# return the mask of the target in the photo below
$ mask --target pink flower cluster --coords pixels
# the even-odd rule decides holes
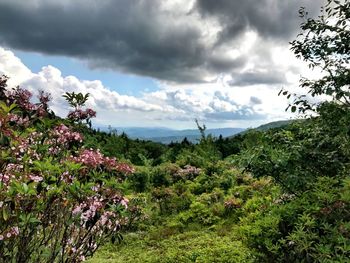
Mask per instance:
[[[0,182],[2,182],[6,188],[4,189],[7,189],[11,182],[25,180],[37,182],[37,183],[43,181],[44,178],[39,174],[35,174],[31,173],[30,174],[26,173],[24,166],[20,164],[9,163],[6,166],[0,174]]]
[[[14,237],[19,235],[19,228],[16,226],[12,227],[11,228],[11,229],[2,234],[0,234],[0,241],[1,241],[7,238],[8,239],[12,237]]]
[[[40,158],[39,154],[38,154],[34,148],[35,148],[35,146],[39,144],[41,139],[43,135],[42,133],[34,132],[33,132],[27,137],[18,139],[17,142],[19,144],[13,144],[15,145],[11,147],[12,152],[18,161],[21,161],[23,156],[26,155],[31,158],[28,160],[31,164],[32,160],[39,160]]]
[[[134,168],[129,165],[125,163],[118,163],[115,158],[106,157],[98,150],[89,149],[85,149],[76,157],[71,156],[71,159],[75,162],[80,163],[88,167],[93,168],[97,168],[102,167],[109,171],[115,170],[116,171],[121,172],[126,174],[134,172]]]
[[[39,175],[30,174],[28,177],[29,177],[29,179],[35,182],[39,182],[43,181],[43,177]]]
[[[47,115],[48,111],[48,104],[51,99],[51,97],[49,93],[45,93],[45,92],[41,90],[40,92],[39,90],[39,94],[38,98],[40,102],[37,106],[36,110],[36,114],[40,117],[43,117]]]
[[[62,181],[69,184],[72,183],[73,179],[73,177],[68,171],[64,171],[66,172],[63,172],[60,178]]]
[[[59,144],[67,144],[65,143],[76,141],[81,142],[83,141],[83,137],[80,133],[72,131],[72,130],[63,124],[60,124],[54,128],[52,134],[55,139],[56,137],[56,142]]]
[[[9,122],[13,122],[17,125],[21,126],[28,127],[30,123],[29,118],[27,117],[24,118],[16,114],[9,114],[8,116],[8,120]]]
[[[179,169],[179,171],[177,173],[178,176],[183,177],[192,178],[196,176],[198,176],[201,171],[201,169],[190,165],[186,165],[183,169]]]
[[[68,119],[69,119],[73,121],[80,121],[87,120],[91,118],[96,117],[96,112],[94,110],[90,109],[83,110],[81,109],[76,109],[73,111],[69,112],[68,117],[67,115]]]
[[[27,90],[23,89],[18,87],[18,88],[12,90],[7,92],[7,97],[10,103],[15,103],[21,107],[23,109],[27,111],[31,111],[36,110],[36,105],[30,102],[30,98],[32,97],[32,93]]]
[[[0,172],[0,183],[1,181],[4,185],[8,186],[12,180],[17,176],[14,175],[20,173],[23,169],[23,165],[13,164],[14,163],[9,163],[9,165],[8,163],[1,174]]]
[[[82,226],[86,226],[85,225],[88,221],[93,219],[95,216],[97,211],[104,207],[103,199],[96,196],[90,198],[85,202],[80,204],[73,209],[72,213],[74,216],[79,215],[80,215],[81,223]]]
[[[61,124],[57,126],[50,132],[50,138],[44,143],[49,145],[51,145],[50,146],[49,150],[50,154],[57,154],[69,146],[69,143],[74,142],[80,142],[80,144],[83,140],[83,136],[79,133],[75,132],[63,124]]]
[[[48,102],[49,102],[51,98],[49,94],[44,92],[45,91],[39,91],[38,100],[39,98],[40,103],[35,104],[30,101],[31,97],[32,97],[32,93],[27,90],[17,87],[17,88],[10,90],[6,92],[7,102],[9,104],[15,103],[16,104],[22,109],[25,111],[30,112],[35,112],[38,117],[45,117],[48,111]]]
[[[73,189],[70,185],[80,179],[74,177],[82,174],[95,175],[96,171],[108,176],[110,171],[114,174],[133,172],[133,168],[128,164],[120,163],[114,158],[106,157],[97,150],[76,149],[83,140],[82,135],[66,125],[61,124],[47,130],[45,125],[40,126],[33,125],[34,121],[48,115],[48,103],[51,97],[43,92],[38,95],[40,103],[34,104],[30,102],[32,94],[26,90],[17,88],[2,94],[2,98],[8,106],[15,103],[20,113],[14,114],[8,114],[4,111],[0,111],[0,133],[5,135],[9,138],[0,148],[6,158],[1,159],[0,180],[2,187],[0,199],[0,211],[7,208],[10,213],[6,215],[9,219],[4,220],[0,233],[0,250],[6,249],[13,250],[13,256],[17,253],[14,248],[18,249],[18,239],[30,240],[33,244],[38,241],[49,247],[53,244],[64,244],[62,255],[69,258],[73,253],[72,259],[77,262],[92,254],[103,241],[121,227],[128,219],[120,212],[120,208],[128,208],[128,200],[123,198],[116,189],[100,182],[95,185],[93,176],[87,176]],[[18,215],[32,215],[39,220],[33,223],[33,227],[38,227],[33,231],[23,231],[18,225]],[[61,222],[67,224],[67,235],[60,232],[53,236],[51,240],[46,241],[41,238],[47,229],[60,231]],[[87,108],[86,110],[77,110],[72,116],[80,120],[95,117],[97,113]],[[55,191],[55,198],[47,198],[48,192]],[[85,165],[83,169],[79,169],[80,165],[73,165],[69,160]],[[25,250],[30,242],[21,245]],[[45,129],[42,133],[35,130]],[[16,205],[9,204],[8,199]],[[71,241],[67,242],[68,237]]]
[[[93,229],[95,231],[102,228],[106,228],[110,230],[116,231],[120,226],[120,222],[117,220],[118,216],[117,214],[111,211],[103,211],[108,203],[118,204],[122,205],[127,210],[128,200],[117,195],[108,198],[104,198],[97,194],[97,195],[90,197],[85,201],[76,206],[72,211],[72,216],[80,216],[80,222],[81,226],[86,227],[87,224],[98,217]]]
[[[118,171],[125,174],[130,174],[135,172],[135,171],[134,167],[130,166],[129,164],[123,163],[117,163],[115,167],[117,171]]]
[[[105,159],[102,153],[101,154],[99,150],[88,149],[84,149],[86,150],[81,151],[79,155],[80,156],[75,157],[71,156],[71,159],[75,162],[80,163],[88,167],[92,168],[96,168],[104,164],[104,159]]]
[[[42,105],[47,106],[48,103],[51,99],[51,95],[49,93],[45,93],[45,92],[41,90],[40,92],[39,90],[39,97],[38,95],[39,100]]]

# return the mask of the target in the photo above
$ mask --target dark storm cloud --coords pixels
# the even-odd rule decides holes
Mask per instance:
[[[244,66],[248,58],[243,56],[233,59],[214,51],[218,45],[223,45],[226,40],[232,40],[236,38],[249,27],[256,29],[262,36],[281,39],[294,33],[298,26],[297,10],[300,4],[298,1],[277,0],[242,1],[234,0],[198,0],[188,14],[179,14],[177,9],[161,9],[162,0],[77,0],[73,1],[65,0],[0,0],[0,44],[13,48],[49,54],[71,56],[87,61],[90,67],[109,68],[132,74],[142,75],[175,82],[204,82],[204,75],[233,72],[236,68]],[[204,17],[209,16],[217,19],[222,27],[215,41],[209,43],[205,37],[205,27],[200,23],[193,23],[193,14],[198,12]]]
[[[245,86],[259,84],[281,84],[286,82],[286,79],[284,73],[280,71],[274,71],[268,70],[270,71],[263,71],[261,72],[257,71],[247,72],[240,74],[232,74],[233,78],[228,84],[232,86]]]
[[[45,53],[72,56],[89,60],[90,66],[112,68],[131,73],[150,76],[162,79],[190,81],[200,81],[200,76],[193,74],[205,63],[205,46],[200,41],[201,32],[200,28],[190,25],[170,23],[166,19],[173,20],[171,13],[164,13],[160,14],[157,8],[159,1],[114,0],[98,1],[90,0],[64,1],[30,0],[26,1],[12,0],[0,0],[0,42],[14,48]]]
[[[223,29],[220,34],[219,42],[224,42],[237,37],[248,28],[255,30],[262,36],[266,38],[272,38],[277,40],[288,41],[294,38],[299,27],[300,21],[298,14],[298,9],[302,6],[306,7],[310,15],[315,15],[319,10],[322,0],[305,0],[301,1],[285,0],[235,0],[196,0],[196,7],[203,16],[212,16],[218,18],[223,25]]]

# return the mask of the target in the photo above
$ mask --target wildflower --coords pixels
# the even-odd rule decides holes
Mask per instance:
[[[125,198],[123,198],[120,202],[121,206],[122,204],[127,210],[128,206],[128,202],[129,200]]]
[[[16,225],[15,227],[12,227],[10,231],[11,231],[11,234],[15,236],[19,235],[19,229]]]
[[[33,180],[35,182],[39,182],[43,180],[43,177],[35,175],[29,175],[30,180]]]

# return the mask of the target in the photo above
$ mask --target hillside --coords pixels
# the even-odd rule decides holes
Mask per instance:
[[[197,145],[185,140],[168,145],[131,138],[124,134],[108,133],[89,129],[90,119],[96,115],[93,110],[84,108],[84,101],[65,118],[58,118],[47,107],[48,97],[43,93],[39,104],[33,104],[27,91],[18,88],[6,94],[0,90],[2,101],[0,108],[0,142],[2,173],[0,185],[1,191],[0,244],[1,262],[47,262],[46,258],[64,258],[68,262],[78,262],[88,259],[90,263],[118,262],[301,262],[305,259],[326,261],[330,258],[337,262],[346,262],[349,257],[350,209],[350,184],[348,168],[350,162],[349,141],[350,113],[347,106],[334,103],[324,103],[319,108],[320,116],[300,122],[292,122],[278,129],[270,129],[258,132],[251,130],[230,138],[202,135]],[[67,93],[67,100],[79,100],[84,95]],[[12,249],[21,243],[21,249]]]
[[[191,143],[197,143],[201,137],[200,133],[198,129],[193,129],[177,130],[161,127],[152,128],[146,127],[118,127],[114,128],[100,127],[96,127],[105,132],[113,131],[115,133],[119,134],[126,133],[130,138],[135,139],[150,140],[155,142],[159,142],[163,143],[168,144],[172,142],[181,142],[186,137]],[[216,129],[207,129],[205,132],[206,136],[210,134],[215,137],[219,137],[221,134],[224,138],[241,132],[245,129],[241,128],[218,128]]]
[[[349,147],[348,142],[343,151],[338,151],[341,144],[339,137],[346,138],[345,123],[350,123],[350,116],[348,110],[346,115],[333,116],[331,123],[328,115],[302,121],[291,121],[272,123],[261,126],[258,134],[253,129],[233,137],[214,140],[210,137],[203,138],[195,145],[177,143],[165,150],[162,163],[155,165],[147,165],[137,166],[134,174],[129,176],[124,185],[131,209],[136,212],[132,225],[125,229],[123,242],[117,244],[104,246],[89,263],[114,262],[278,262],[301,262],[307,253],[315,260],[331,258],[336,261],[346,261],[349,252],[332,253],[333,250],[322,251],[318,246],[342,246],[340,242],[350,233],[348,226],[350,216],[349,183],[348,174],[340,164],[349,163],[350,157],[346,151]],[[333,136],[329,137],[329,128],[334,126],[334,122],[344,124],[331,129],[338,139],[333,141]],[[324,105],[324,112],[334,112],[336,105]],[[322,233],[329,228],[331,232],[326,237]],[[226,155],[226,151],[232,151],[235,147],[234,154]],[[336,152],[337,160],[330,154]],[[324,147],[316,148],[321,143]],[[335,144],[326,143],[331,141]]]

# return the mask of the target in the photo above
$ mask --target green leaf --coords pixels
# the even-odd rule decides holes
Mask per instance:
[[[22,183],[22,188],[23,186],[24,193],[28,193],[29,188],[27,184],[26,183]]]
[[[3,218],[6,222],[7,221],[9,217],[9,215],[6,207],[3,207],[3,212],[2,210]]]

